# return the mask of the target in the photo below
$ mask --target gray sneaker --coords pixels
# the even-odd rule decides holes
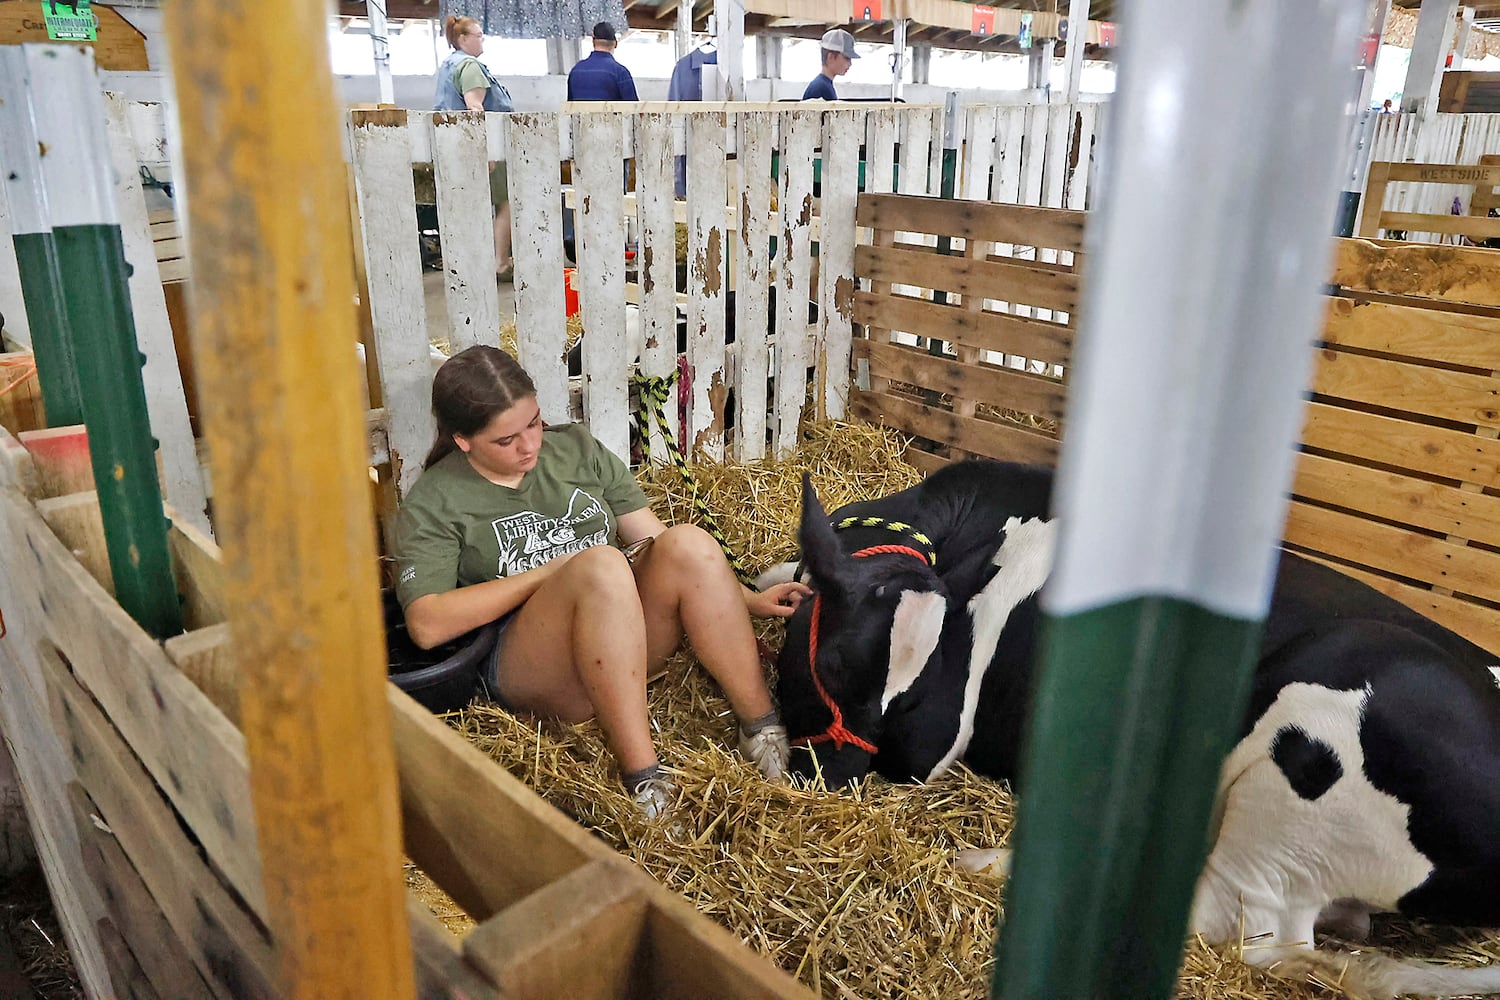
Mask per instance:
[[[670,781],[662,776],[641,781],[631,793],[632,800],[639,811],[650,822],[661,820],[671,812],[677,796],[677,787]]]
[[[747,734],[743,728],[739,729],[738,749],[743,757],[755,765],[765,778],[772,781],[785,780],[788,771],[790,751],[786,729],[780,725],[767,725],[753,735]]]

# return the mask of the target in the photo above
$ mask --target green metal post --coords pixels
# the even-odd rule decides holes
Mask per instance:
[[[172,571],[163,506],[141,372],[145,359],[137,345],[128,289],[128,275],[114,195],[103,100],[90,50],[85,47],[23,45],[27,95],[40,140],[32,155],[45,190],[65,301],[66,328],[70,333],[116,600],[152,636],[165,638],[182,632],[181,608]]]
[[[48,217],[46,194],[35,158],[26,151],[38,149],[35,127],[25,95],[25,76],[21,54],[18,49],[0,60],[0,171],[3,175],[23,298],[26,309],[41,392],[49,426],[57,427],[83,423],[83,414],[70,338],[67,330],[62,274]]]
[[[1220,768],[1242,719],[1281,534],[1320,304],[1351,60],[1362,11],[1344,0],[1139,0],[1122,29],[1131,36],[1114,105],[1108,198],[1090,225],[1091,277],[1085,300],[1055,507],[1061,533],[1055,571],[1042,596],[1044,619],[1037,686],[1029,723],[1012,879],[997,949],[993,991],[1007,1000],[1172,996]]]

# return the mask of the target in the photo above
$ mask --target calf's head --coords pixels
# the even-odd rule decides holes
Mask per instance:
[[[931,564],[931,554],[893,533],[890,543],[845,553],[809,480],[804,476],[800,542],[814,597],[804,602],[789,623],[778,663],[778,701],[793,746],[792,771],[808,779],[819,775],[829,788],[855,782],[871,769],[891,702],[910,687],[938,649],[948,598]]]

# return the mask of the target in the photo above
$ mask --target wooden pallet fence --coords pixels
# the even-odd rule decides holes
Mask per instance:
[[[1408,114],[1378,115],[1367,162],[1372,165],[1379,162],[1452,164],[1469,165],[1480,163],[1485,155],[1500,154],[1500,114],[1436,114],[1424,119]],[[1450,212],[1453,197],[1466,198],[1470,192],[1466,186],[1395,181],[1390,184],[1386,196],[1386,207],[1392,212],[1441,215]],[[1414,237],[1426,242],[1437,242],[1442,233],[1424,233]]]
[[[1378,247],[1363,241],[1340,240],[1334,278],[1342,292],[1331,300],[1314,375],[1286,535],[1287,544],[1331,562],[1487,648],[1500,651],[1500,343],[1500,251],[1424,246]]]
[[[866,195],[859,198],[858,223],[875,234],[856,248],[856,273],[869,287],[856,293],[854,315],[864,334],[853,345],[857,387],[852,393],[852,413],[887,424],[928,442],[909,451],[914,461],[927,466],[967,454],[1036,462],[1055,458],[1065,393],[1065,377],[1074,331],[1071,323],[1018,314],[1022,308],[1074,315],[1080,280],[1074,264],[1023,260],[991,252],[996,244],[1025,245],[1081,258],[1084,214],[1067,210],[889,195]],[[896,240],[900,231],[947,235],[961,248],[959,256],[944,256],[924,244]],[[921,288],[918,295],[904,294],[891,287],[898,280]],[[1041,362],[1042,373],[1023,370],[1031,362]],[[1021,369],[1006,363],[1007,358],[1024,359]],[[896,333],[908,334],[907,344],[895,341]]]
[[[1436,233],[1438,241],[1455,241],[1454,237],[1467,237],[1474,240],[1500,237],[1500,219],[1471,215],[1467,205],[1479,191],[1488,196],[1500,181],[1500,165],[1477,164],[1473,165],[1428,163],[1395,163],[1380,161],[1371,164],[1358,231],[1360,238],[1372,239],[1392,230],[1401,231],[1419,239]],[[1402,182],[1440,185],[1446,189],[1465,188],[1465,196],[1459,197],[1461,212],[1441,211],[1431,214],[1393,211],[1385,208],[1387,189],[1392,182]]]

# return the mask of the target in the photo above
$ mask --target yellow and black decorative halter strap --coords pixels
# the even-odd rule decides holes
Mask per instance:
[[[718,543],[739,580],[752,588],[754,579],[732,548],[705,501],[699,493],[697,481],[676,440],[665,412],[666,405],[671,401],[672,391],[679,379],[679,372],[675,370],[665,377],[635,376],[632,381],[638,389],[640,406],[634,416],[643,458],[648,464],[651,460],[651,436],[649,420],[653,421],[670,458],[688,485],[702,526]]]
[[[851,516],[833,523],[834,530],[844,530],[856,527],[879,528],[894,532],[920,543],[931,567],[936,567],[937,559],[934,545],[928,536],[911,525],[901,521],[889,520],[876,516]]]

